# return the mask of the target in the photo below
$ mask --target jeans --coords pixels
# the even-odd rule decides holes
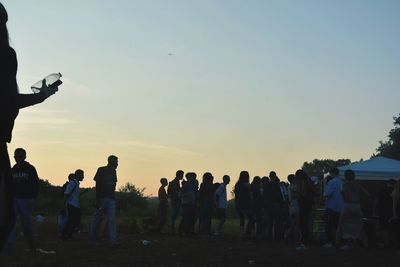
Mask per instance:
[[[92,242],[96,242],[98,232],[104,215],[107,217],[107,220],[109,236],[111,243],[115,243],[117,242],[116,219],[116,202],[114,199],[108,198],[103,198],[99,200],[99,205],[94,215],[94,216],[91,227],[91,235],[90,237]]]
[[[178,199],[171,199],[171,225],[172,231],[175,231],[175,224],[177,219],[179,215],[181,203],[182,202]]]
[[[211,235],[212,216],[213,208],[212,203],[203,203],[200,205],[200,209],[199,226],[200,230],[199,228],[201,234],[206,234]]]
[[[31,219],[33,209],[34,199],[28,198],[16,198],[15,200],[14,198],[16,216],[19,217],[20,222],[23,230],[23,232],[29,243],[33,242],[32,241],[33,236],[32,227],[32,217]],[[15,224],[14,227],[8,239],[6,247],[11,247],[11,248],[15,246],[16,242],[16,233]]]
[[[71,238],[73,235],[74,230],[78,227],[81,220],[81,212],[80,208],[74,206],[69,204],[67,204],[67,211],[68,217],[67,222],[62,232],[62,238]]]

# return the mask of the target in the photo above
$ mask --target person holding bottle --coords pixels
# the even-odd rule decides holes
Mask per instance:
[[[58,90],[56,86],[51,87],[47,86],[45,79],[42,83],[42,87],[39,93],[35,94],[20,94],[18,88],[16,77],[18,64],[15,50],[9,46],[9,37],[7,28],[8,14],[4,7],[0,2],[0,95],[0,252],[2,251],[5,243],[15,224],[14,199],[12,191],[12,178],[10,161],[7,148],[7,143],[11,142],[14,122],[18,115],[19,109],[34,105],[42,102]]]

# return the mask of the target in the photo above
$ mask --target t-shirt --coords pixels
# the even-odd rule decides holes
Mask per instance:
[[[228,205],[227,196],[226,188],[226,184],[225,183],[221,183],[217,189],[215,193],[215,194],[217,201],[217,208],[224,209],[226,209]]]
[[[343,203],[342,189],[343,183],[342,179],[339,177],[335,177],[329,181],[325,187],[324,193],[324,197],[326,198],[325,204],[326,208],[340,213],[342,209]]]
[[[168,191],[168,195],[171,199],[173,201],[179,201],[180,197],[180,191],[181,189],[180,184],[180,180],[176,178],[169,183],[167,191]]]
[[[195,204],[196,199],[198,190],[198,184],[197,180],[192,180],[187,182],[182,186],[181,193],[182,204],[185,205],[191,205]]]
[[[98,168],[98,169],[94,178],[96,182],[96,198],[99,199],[104,198],[108,198],[115,199],[115,191],[117,180],[116,170],[113,168],[106,166]]]
[[[25,161],[21,163],[14,165],[12,169],[13,185],[13,190],[15,198],[36,198],[38,194],[38,190],[39,180],[35,167]]]
[[[81,207],[80,206],[79,199],[80,192],[79,185],[79,181],[75,180],[77,179],[73,179],[69,181],[66,189],[64,193],[64,195],[68,197],[66,202],[71,205],[77,208]]]

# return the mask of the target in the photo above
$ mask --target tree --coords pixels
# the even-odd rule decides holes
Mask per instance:
[[[394,127],[394,128],[390,130],[388,136],[389,140],[384,142],[382,141],[379,142],[380,146],[376,149],[377,155],[378,156],[382,156],[394,159],[400,160],[400,113],[398,117],[393,117],[394,123],[393,121]]]
[[[126,211],[131,214],[138,214],[146,209],[147,203],[147,198],[148,197],[144,196],[144,192],[145,188],[140,189],[133,184],[129,182],[127,182],[124,186],[120,187],[118,192],[116,192],[116,196],[118,203],[118,207],[122,210]]]
[[[311,162],[304,162],[302,168],[307,174],[311,176],[324,174],[330,171],[330,169],[350,164],[352,160],[348,159],[337,159],[339,160],[326,159],[318,160],[320,159],[315,159]]]

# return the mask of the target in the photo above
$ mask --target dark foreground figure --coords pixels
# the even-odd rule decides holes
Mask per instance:
[[[19,109],[40,103],[48,97],[56,92],[58,88],[48,88],[44,82],[40,93],[24,95],[19,93],[16,78],[18,63],[16,53],[13,48],[10,47],[7,27],[8,15],[4,7],[0,2],[0,94],[0,253],[15,223],[14,198],[12,191],[12,180],[11,167],[7,148],[7,144],[11,141],[12,132],[15,120],[19,112]]]

